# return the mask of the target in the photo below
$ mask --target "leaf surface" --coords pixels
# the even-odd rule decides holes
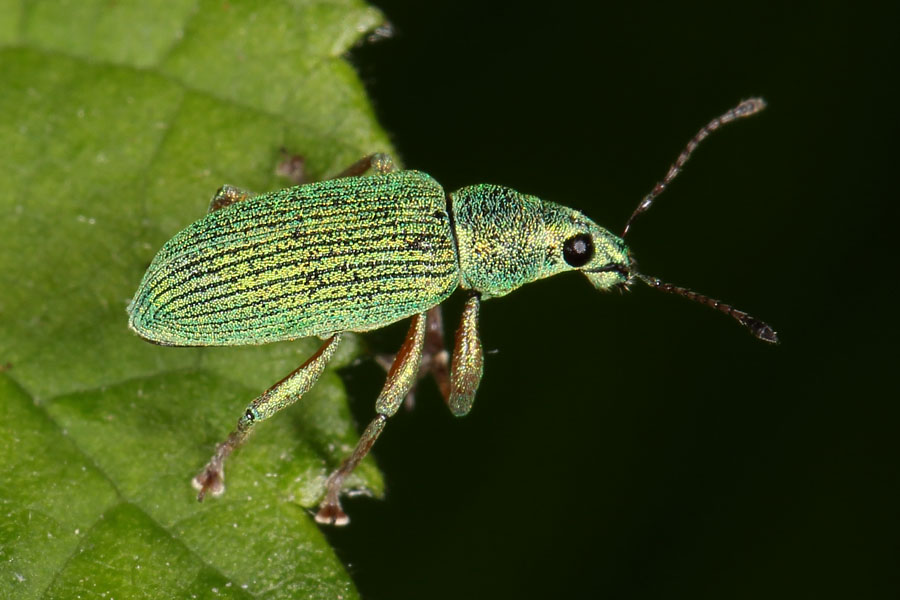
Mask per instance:
[[[288,185],[274,173],[282,147],[302,155],[312,179],[334,173],[366,153],[390,150],[355,73],[342,56],[355,41],[382,22],[381,13],[355,0],[309,1],[23,2],[0,0],[0,362],[0,433],[5,441],[0,447],[0,598],[355,597],[355,588],[307,511],[320,500],[325,476],[359,439],[340,380],[331,369],[301,403],[264,425],[228,464],[226,495],[199,505],[189,483],[253,397],[295,368],[316,349],[319,340],[236,348],[161,348],[142,341],[127,329],[126,307],[154,253],[175,232],[203,215],[214,191],[225,182],[261,192]],[[384,485],[372,461],[365,461],[350,484],[381,495]],[[332,364],[337,368],[350,362],[358,344],[346,340]]]

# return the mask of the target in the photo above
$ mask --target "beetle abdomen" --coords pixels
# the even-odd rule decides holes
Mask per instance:
[[[251,198],[212,213],[187,227],[164,245],[149,268],[130,308],[132,329],[149,340],[171,345],[228,345],[260,343],[331,333],[374,329],[428,309],[448,297],[459,283],[458,266],[443,189],[430,176],[412,170],[384,175],[338,179],[300,186]]]

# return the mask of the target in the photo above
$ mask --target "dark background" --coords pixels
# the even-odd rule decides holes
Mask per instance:
[[[701,146],[678,181],[634,227],[627,240],[645,272],[728,301],[775,326],[783,345],[771,348],[710,309],[639,286],[628,294],[599,294],[575,273],[540,282],[481,306],[486,372],[472,413],[462,420],[451,417],[430,381],[422,385],[416,410],[397,414],[374,450],[389,485],[386,501],[348,500],[351,527],[329,533],[366,599],[494,597],[719,598],[897,598],[899,593],[898,446],[895,241],[897,101],[888,88],[897,77],[897,15],[887,5],[711,3],[683,7],[629,3],[628,8],[576,3],[400,2],[376,0],[395,27],[394,37],[355,50],[353,58],[405,165],[429,172],[449,189],[482,182],[503,184],[579,209],[616,232],[700,126],[749,96],[764,96],[770,108],[714,135]],[[345,372],[360,423],[368,422],[383,373],[370,361]],[[394,351],[406,327],[367,336],[374,351]],[[461,305],[458,296],[447,305],[448,329],[455,329]]]

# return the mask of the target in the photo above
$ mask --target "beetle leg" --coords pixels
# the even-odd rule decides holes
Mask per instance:
[[[341,506],[339,496],[344,480],[368,453],[383,430],[388,418],[396,413],[416,379],[419,369],[426,329],[425,325],[426,319],[424,313],[414,316],[405,340],[398,353],[381,392],[376,402],[376,416],[366,428],[352,454],[327,479],[325,496],[315,517],[320,524],[345,525],[350,521]]]
[[[426,315],[426,334],[423,355],[418,377],[418,381],[430,373],[433,377],[445,401],[449,401],[450,394],[449,355],[444,343],[444,332],[441,306],[437,305],[429,310]],[[409,401],[408,397],[409,404],[412,405],[414,401]]]
[[[236,428],[225,441],[218,445],[213,456],[204,468],[191,482],[198,491],[198,501],[202,501],[207,493],[218,496],[224,493],[224,461],[233,450],[242,444],[250,433],[255,424],[266,419],[295,402],[314,385],[339,345],[341,334],[338,333],[329,339],[301,366],[251,402],[243,416],[239,420]]]
[[[307,183],[307,179],[305,169],[305,161],[304,157],[298,154],[293,154],[283,147],[279,150],[283,159],[277,164],[275,174],[291,181],[295,185],[299,185]]]
[[[233,204],[255,196],[256,194],[234,186],[226,184],[221,187],[212,198],[207,212],[210,213]]]
[[[418,374],[415,381],[404,402],[404,408],[410,410],[414,407],[416,389],[420,381],[431,373],[445,402],[449,402],[450,392],[449,363],[449,353],[444,346],[444,330],[440,304],[426,311],[426,330],[423,351]],[[376,361],[387,373],[394,362],[395,356],[388,354],[379,354],[374,357]]]
[[[337,179],[345,177],[362,175],[371,169],[380,174],[390,173],[396,170],[391,155],[384,153],[374,153],[364,157],[351,165],[341,172],[330,179]],[[212,198],[208,209],[209,213],[255,196],[256,194],[238,187],[226,184],[221,187]],[[303,180],[302,167],[302,158],[288,155],[285,149],[281,149],[286,158],[275,171],[280,175],[295,179],[300,184]],[[300,173],[295,172],[300,169]]]
[[[483,352],[478,330],[478,316],[481,297],[477,294],[472,294],[465,304],[461,321],[456,333],[455,343],[450,372],[450,393],[448,403],[451,412],[456,416],[466,415],[471,409],[477,389],[483,374]]]
[[[390,173],[396,170],[392,157],[388,154],[384,153],[373,153],[362,158],[345,169],[330,179],[337,179],[346,177],[362,175],[371,169],[380,174]]]

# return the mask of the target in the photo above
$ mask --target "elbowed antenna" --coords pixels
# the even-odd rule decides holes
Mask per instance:
[[[741,102],[735,107],[709,122],[691,139],[672,165],[662,181],[658,182],[650,192],[643,198],[626,223],[622,236],[624,239],[637,216],[648,210],[654,201],[678,175],[698,145],[715,130],[728,123],[740,118],[752,116],[765,108],[766,104],[762,98],[752,98]],[[710,297],[679,286],[663,282],[659,279],[632,271],[628,276],[629,280],[638,279],[650,286],[665,292],[679,295],[708,306],[732,317],[749,330],[760,340],[774,344],[780,343],[777,334],[768,324],[737,309],[732,306]]]
[[[777,334],[771,326],[760,320],[723,302],[685,288],[662,282],[660,279],[633,272],[632,277],[639,279],[648,285],[664,292],[676,294],[708,306],[732,317],[748,329],[754,336],[763,341],[777,345],[779,341]]]
[[[658,182],[650,192],[641,201],[626,223],[622,236],[624,239],[636,217],[649,209],[656,197],[660,195],[681,171],[683,167],[699,144],[711,133],[726,124],[740,118],[752,116],[765,108],[766,104],[762,98],[752,98],[742,102],[737,106],[711,121],[705,126],[692,138],[673,164],[662,181]]]

